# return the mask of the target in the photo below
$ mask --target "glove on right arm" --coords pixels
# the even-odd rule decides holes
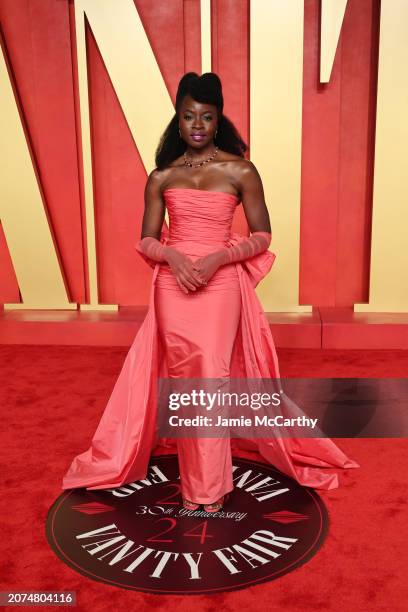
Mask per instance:
[[[189,257],[175,248],[163,245],[159,240],[151,236],[145,236],[139,243],[142,252],[154,261],[168,263],[181,289],[184,293],[188,293],[188,290],[195,291],[197,287],[200,287],[203,283],[193,268],[193,263]]]

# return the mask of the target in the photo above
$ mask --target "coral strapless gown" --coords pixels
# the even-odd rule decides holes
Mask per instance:
[[[221,267],[205,286],[187,294],[181,291],[168,265],[156,263],[145,256],[135,245],[140,254],[154,268],[148,313],[133,342],[88,450],[77,456],[63,479],[63,489],[83,487],[90,489],[114,488],[146,477],[150,455],[158,441],[156,434],[157,400],[157,377],[194,378],[242,377],[253,378],[280,378],[277,356],[269,325],[254,288],[269,271],[276,257],[269,250],[248,260]],[[170,188],[163,192],[170,221],[169,231],[165,224],[160,241],[189,255],[193,260],[222,247],[235,244],[244,238],[231,232],[232,218],[239,200],[235,195],[222,192],[183,188]],[[248,449],[258,450],[264,459],[303,485],[319,489],[331,489],[338,486],[338,474],[324,472],[327,467],[347,468],[360,467],[350,459],[328,438],[278,438],[239,440],[233,443]],[[182,492],[185,497],[199,503],[211,503],[233,489],[230,439],[177,439]]]

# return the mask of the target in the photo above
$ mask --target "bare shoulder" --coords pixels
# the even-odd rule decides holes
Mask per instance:
[[[158,168],[154,168],[149,174],[147,180],[147,184],[149,187],[156,188],[160,187],[160,186],[165,178],[165,176],[166,170],[159,170]]]
[[[224,150],[219,149],[217,154],[216,163],[225,164],[229,170],[235,169],[236,166],[242,166],[247,160],[240,156]]]
[[[165,183],[167,181],[170,169],[167,167],[163,169],[154,168],[156,169],[152,170],[148,176],[145,188],[145,192],[152,194],[160,194]]]
[[[222,165],[229,174],[235,178],[239,178],[239,177],[245,170],[245,169],[251,162],[239,155],[228,152],[220,149],[218,152],[216,163]]]
[[[238,155],[234,154],[224,151],[220,151],[218,162],[227,162],[230,169],[232,169],[238,174],[244,174],[252,172],[256,169],[253,163],[249,160]]]
[[[241,192],[247,186],[261,183],[261,179],[256,167],[250,160],[241,157],[237,155],[227,154],[230,159],[225,159],[230,173],[234,178],[234,181]]]
[[[241,164],[237,169],[237,181],[239,185],[241,192],[254,189],[263,191],[262,181],[259,173],[255,165],[249,160],[245,160],[245,163]]]
[[[241,159],[241,164],[237,165],[237,171],[239,175],[242,180],[249,179],[259,178],[259,174],[256,167],[252,161],[245,159]]]

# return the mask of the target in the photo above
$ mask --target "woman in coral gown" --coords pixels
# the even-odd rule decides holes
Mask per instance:
[[[247,147],[231,122],[223,113],[222,87],[219,77],[213,73],[186,73],[180,81],[176,99],[176,113],[163,134],[156,153],[156,169],[149,175],[145,190],[145,207],[141,239],[135,246],[140,255],[154,268],[148,313],[133,342],[89,448],[74,459],[63,480],[63,489],[82,487],[90,489],[114,488],[146,477],[150,455],[157,442],[157,378],[280,378],[278,361],[269,325],[255,291],[256,285],[269,271],[276,256],[268,250],[271,239],[271,229],[261,179],[254,165],[243,157]],[[219,438],[178,438],[177,444],[183,505],[192,510],[203,504],[208,513],[222,508],[225,496],[233,489],[230,438]],[[328,467],[348,468],[359,467],[328,438],[288,438],[274,437],[245,440],[245,448],[255,448],[266,460],[303,485],[323,489],[338,487],[338,475],[323,471]],[[248,238],[231,232],[233,213],[242,202],[251,234]],[[169,215],[169,230],[163,222],[166,207]]]

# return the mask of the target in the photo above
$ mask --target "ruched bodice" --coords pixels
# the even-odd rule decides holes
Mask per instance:
[[[164,197],[169,216],[169,247],[179,243],[193,242],[199,245],[209,245],[211,251],[216,244],[216,249],[226,245],[231,233],[231,227],[234,212],[239,200],[236,195],[223,192],[184,188],[169,188],[164,191]]]
[[[194,261],[198,258],[217,250],[226,247],[231,236],[231,229],[234,212],[240,200],[236,195],[219,191],[212,191],[189,188],[169,188],[163,191],[164,198],[169,217],[169,234],[167,245],[176,248],[190,257]],[[239,290],[236,268],[233,264],[221,267],[211,279],[205,289],[210,290],[217,288],[228,287],[228,281],[235,280],[234,286],[229,285],[229,288]],[[156,281],[157,285],[168,288],[179,290],[178,285],[168,265],[164,263],[160,267]]]

